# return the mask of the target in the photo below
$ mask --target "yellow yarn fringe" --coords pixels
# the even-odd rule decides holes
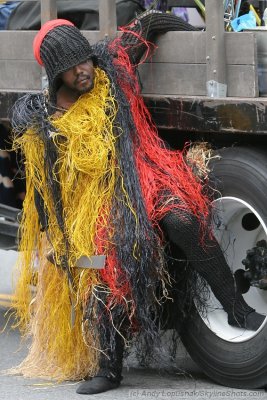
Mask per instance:
[[[90,296],[93,286],[99,282],[97,270],[75,268],[75,261],[81,256],[90,256],[98,253],[95,241],[101,215],[101,225],[107,228],[110,207],[115,185],[117,167],[115,163],[115,138],[113,134],[113,123],[117,112],[115,99],[110,96],[110,81],[104,72],[96,67],[95,86],[91,92],[83,95],[63,116],[53,121],[56,131],[51,138],[59,150],[58,168],[63,204],[66,235],[70,245],[68,261],[70,266],[74,283],[70,290],[66,273],[46,260],[48,244],[40,230],[37,213],[34,204],[34,186],[43,197],[49,218],[48,234],[58,265],[62,255],[66,253],[62,234],[56,220],[51,197],[45,184],[44,165],[44,147],[39,137],[32,131],[28,131],[14,142],[14,148],[22,148],[26,161],[27,191],[21,228],[22,239],[20,245],[21,256],[19,281],[16,290],[16,300],[14,304],[17,317],[17,325],[34,338],[28,356],[15,371],[29,377],[42,377],[60,380],[76,380],[95,373],[98,355],[97,346],[90,333],[86,332],[86,344],[82,329],[82,306]],[[38,279],[36,296],[32,301],[31,284],[38,264]],[[71,325],[71,313],[75,309],[75,324]]]

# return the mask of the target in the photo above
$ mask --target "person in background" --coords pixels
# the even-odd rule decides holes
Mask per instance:
[[[151,0],[142,0],[142,4],[145,9],[147,9],[153,6],[160,10],[166,11],[166,2]],[[189,17],[188,12],[186,7],[173,7],[172,9],[172,13],[177,16],[183,19],[184,21],[189,22]]]
[[[5,1],[7,2],[3,2],[3,5],[0,1],[0,30],[5,30],[7,27],[8,20],[12,12],[17,6],[20,2],[21,1]]]

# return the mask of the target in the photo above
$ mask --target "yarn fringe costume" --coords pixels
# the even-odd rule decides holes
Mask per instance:
[[[33,337],[29,355],[15,371],[30,377],[44,377],[59,380],[75,380],[94,375],[98,365],[99,345],[98,340],[100,327],[104,329],[104,322],[108,317],[114,329],[124,337],[126,345],[135,333],[141,332],[148,352],[152,355],[153,345],[160,346],[160,328],[158,317],[168,293],[169,278],[164,257],[164,241],[158,223],[170,210],[175,213],[182,209],[197,216],[203,228],[209,212],[209,201],[203,192],[202,186],[184,160],[184,152],[168,150],[159,137],[141,96],[138,82],[127,52],[119,39],[109,42],[100,42],[93,47],[98,62],[93,90],[85,94],[62,116],[56,119],[48,116],[45,95],[26,95],[16,103],[14,124],[17,135],[14,142],[14,149],[22,149],[25,159],[27,189],[20,232],[20,277],[16,292],[15,306],[18,326]],[[105,268],[101,270],[74,267],[76,261],[80,256],[107,255]],[[41,198],[48,222],[47,233],[41,231],[40,219],[35,205],[36,191]],[[47,251],[52,248],[57,266],[49,263],[46,258]],[[98,314],[98,302],[105,304],[105,312]],[[36,284],[37,294],[32,298],[32,283]],[[126,319],[128,324],[127,335],[122,327]],[[110,337],[110,342],[105,347],[112,347],[114,337]],[[38,262],[38,278],[33,280]],[[160,286],[162,290],[160,296],[156,288]]]

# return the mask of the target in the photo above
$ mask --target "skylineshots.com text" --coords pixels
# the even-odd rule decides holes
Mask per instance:
[[[254,398],[252,399],[262,398],[266,393],[263,391],[254,390],[238,391],[233,389],[219,390],[210,390],[206,389],[194,390],[168,390],[164,389],[160,390],[152,390],[144,389],[142,390],[130,390],[128,396],[131,398],[144,398],[175,399],[180,400],[193,398],[214,399],[226,398],[237,399]]]

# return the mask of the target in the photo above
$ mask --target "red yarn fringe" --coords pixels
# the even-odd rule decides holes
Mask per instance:
[[[126,69],[129,79],[121,79],[120,84],[129,102],[136,129],[133,133],[136,165],[146,207],[148,215],[152,222],[156,224],[170,211],[175,211],[175,209],[184,209],[198,217],[204,226],[209,213],[210,200],[204,194],[202,185],[195,177],[191,169],[186,163],[184,159],[184,155],[186,148],[183,151],[167,149],[164,142],[159,136],[150,114],[140,93],[140,87],[128,55],[124,48],[120,44],[120,38],[112,42],[111,46],[116,48],[117,57],[115,62]],[[149,48],[150,44],[140,37],[139,38]]]
[[[126,274],[121,265],[119,265],[116,255],[115,247],[108,239],[107,229],[104,226],[100,215],[98,231],[96,239],[96,243],[98,251],[98,254],[107,254],[105,268],[100,270],[101,281],[108,286],[109,293],[106,304],[107,309],[112,309],[115,303],[123,306],[127,310],[127,314],[132,324],[131,318],[134,314],[135,307],[132,298],[133,298],[132,293],[130,282],[127,278]]]
[[[140,93],[140,88],[133,67],[130,62],[127,52],[120,44],[120,39],[116,39],[111,43],[112,49],[116,51],[117,57],[115,61],[128,72],[118,81],[129,102],[136,130],[132,135],[134,142],[136,168],[138,174],[148,216],[154,225],[158,226],[158,222],[170,211],[182,209],[198,217],[203,228],[209,214],[210,201],[203,193],[203,186],[195,177],[191,169],[184,160],[185,149],[181,151],[167,149],[163,141],[158,135],[157,130],[145,105]],[[132,297],[132,291],[124,270],[118,263],[112,244],[109,246],[106,268],[100,271],[101,277],[108,286],[111,292],[107,306],[112,308],[114,304],[123,304],[128,310],[128,315],[133,317],[135,307]],[[107,254],[107,246],[99,240],[98,247],[100,254],[102,250]],[[151,44],[143,40],[149,50]],[[107,235],[98,234],[100,239]],[[135,322],[134,317],[131,321],[134,327]],[[124,78],[128,75],[129,79]]]

